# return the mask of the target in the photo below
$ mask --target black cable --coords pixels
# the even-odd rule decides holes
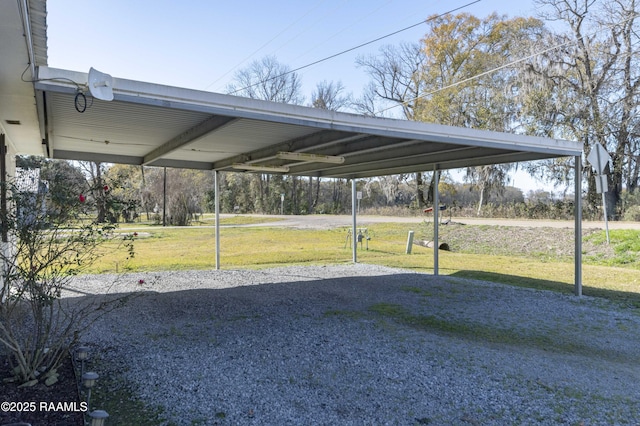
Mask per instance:
[[[87,108],[90,108],[93,104],[93,97],[90,98],[90,102],[87,104],[87,98],[82,89],[83,89],[82,85],[73,80],[69,78],[63,77],[42,79],[26,80],[24,77],[25,73],[30,69],[30,64],[25,69],[21,75],[21,81],[28,83],[34,83],[42,81],[67,81],[72,83],[76,86],[77,92],[74,99],[74,105],[77,112],[81,113],[85,112]]]
[[[83,92],[79,92],[75,94],[74,102],[75,108],[77,112],[81,113],[85,113],[87,106],[87,102],[86,97]]]

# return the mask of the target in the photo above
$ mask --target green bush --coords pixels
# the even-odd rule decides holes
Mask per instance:
[[[636,205],[627,208],[624,213],[623,218],[624,221],[640,221],[640,206]]]

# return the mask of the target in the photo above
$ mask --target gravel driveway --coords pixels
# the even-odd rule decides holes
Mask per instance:
[[[587,425],[640,424],[640,316],[637,311],[599,299],[532,290],[452,277],[440,277],[363,264],[334,266],[292,267],[253,271],[242,270],[200,271],[124,275],[117,281],[116,292],[144,291],[140,297],[96,323],[84,341],[101,352],[113,372],[128,370],[123,377],[149,405],[162,406],[170,424],[185,425],[407,425],[424,424],[441,425],[582,424]],[[82,293],[98,294],[116,277],[105,275],[79,278],[75,284]]]

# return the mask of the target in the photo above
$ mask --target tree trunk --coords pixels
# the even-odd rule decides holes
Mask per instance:
[[[142,180],[141,178],[140,199],[141,205],[144,209],[146,214],[146,220],[150,222],[149,209],[149,208],[147,200],[145,200],[146,188],[146,181],[145,177],[144,166],[140,166]]]
[[[297,183],[297,179],[295,176],[291,176],[292,184],[292,214],[296,215],[299,214],[298,192]]]
[[[423,173],[419,172],[415,174],[416,182],[416,193],[417,207],[420,212],[428,202],[425,200],[424,191],[424,186]],[[430,188],[433,184],[433,178],[430,184]]]
[[[96,189],[95,192],[97,212],[97,223],[104,223],[106,220],[106,203],[105,196],[103,188],[104,186],[101,173],[101,162],[94,162],[96,169],[95,180],[94,185]]]
[[[483,182],[480,187],[479,199],[477,212],[477,216],[480,216],[481,214],[481,210],[484,202],[486,189],[486,186]]]
[[[320,191],[321,183],[321,179],[322,178],[318,177],[316,179],[316,187],[315,196],[313,201],[312,210],[314,211],[317,204],[319,200]]]

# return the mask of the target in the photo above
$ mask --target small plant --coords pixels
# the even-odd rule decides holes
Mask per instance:
[[[49,385],[55,383],[57,370],[72,345],[77,343],[82,332],[98,317],[116,307],[124,298],[99,300],[86,297],[76,301],[63,298],[63,291],[72,278],[82,272],[104,253],[102,249],[104,242],[115,240],[114,225],[82,221],[95,211],[85,195],[74,188],[51,185],[56,191],[27,191],[12,184],[1,182],[2,188],[8,206],[2,213],[2,248],[0,252],[1,272],[0,305],[0,342],[9,350],[9,362],[13,369],[14,377],[8,380],[31,386],[43,380]],[[125,247],[129,257],[133,256],[132,236],[127,236],[116,245]]]

